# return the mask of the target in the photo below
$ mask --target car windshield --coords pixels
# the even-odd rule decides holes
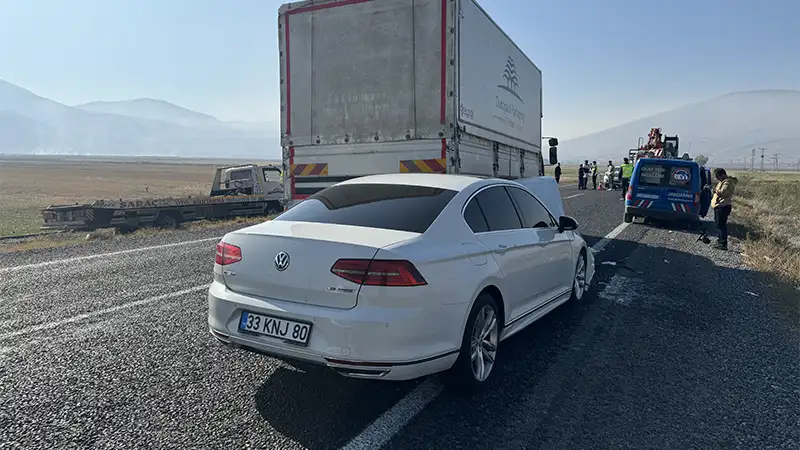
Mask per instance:
[[[386,184],[344,184],[330,187],[315,194],[279,216],[274,220],[327,223],[424,233],[458,191],[423,186]]]
[[[644,163],[640,170],[638,178],[638,185],[648,187],[666,187],[683,189],[687,189],[691,186],[692,178],[692,171],[690,166],[674,165],[663,163]]]

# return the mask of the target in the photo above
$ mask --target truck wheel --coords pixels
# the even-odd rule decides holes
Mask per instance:
[[[124,226],[115,227],[114,231],[114,235],[123,235],[133,233],[136,229],[135,227],[122,225]]]
[[[180,221],[174,214],[169,213],[165,214],[160,214],[155,223],[155,228],[170,229],[174,229],[178,228],[180,224]]]
[[[628,223],[632,223],[633,219],[633,215],[631,214],[627,214],[626,212],[623,217],[623,222]]]
[[[266,214],[269,215],[276,215],[280,213],[281,211],[280,203],[278,202],[269,202],[266,207]]]

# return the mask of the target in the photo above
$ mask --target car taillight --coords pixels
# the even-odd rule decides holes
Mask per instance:
[[[699,193],[695,193],[694,198],[694,205],[697,206],[700,202],[700,195]]]
[[[333,274],[358,284],[373,286],[414,286],[427,285],[426,281],[410,261],[402,260],[380,260],[358,259],[339,259],[335,263],[330,270]]]
[[[626,198],[628,200],[632,200],[633,196],[632,194],[633,190],[632,187],[629,187],[627,191]]]
[[[216,246],[215,263],[221,265],[229,265],[241,261],[242,257],[241,249],[237,246],[220,241]]]

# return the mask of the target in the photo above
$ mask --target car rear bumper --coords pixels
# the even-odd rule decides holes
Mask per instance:
[[[466,305],[441,306],[435,299],[420,299],[419,303],[400,307],[358,307],[348,310],[343,310],[244,295],[230,291],[221,283],[215,280],[208,292],[209,312],[208,322],[211,334],[220,342],[282,359],[295,360],[324,365],[347,377],[393,380],[408,380],[449,369],[457,358],[463,333],[461,322],[455,319],[465,313]],[[243,310],[255,313],[311,323],[312,327],[307,346],[288,343],[275,338],[240,332],[238,327]]]
[[[634,216],[664,220],[692,220],[694,221],[699,220],[699,214],[696,212],[688,212],[663,210],[648,208],[638,208],[630,206],[625,206],[625,214],[629,214]]]

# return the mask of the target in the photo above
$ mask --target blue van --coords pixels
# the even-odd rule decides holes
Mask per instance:
[[[699,225],[699,219],[707,214],[710,200],[708,187],[711,183],[709,170],[690,160],[678,159],[642,158],[636,162],[625,201],[624,222],[629,223],[636,217],[689,222],[693,226]]]

